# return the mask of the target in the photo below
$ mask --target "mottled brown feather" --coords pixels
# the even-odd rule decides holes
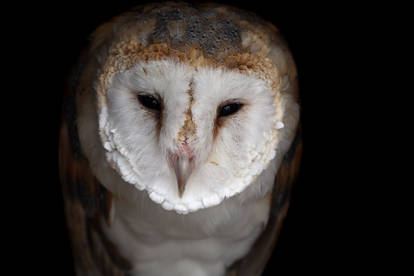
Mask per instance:
[[[63,111],[63,119],[60,130],[59,153],[60,178],[64,200],[64,206],[66,217],[75,263],[75,268],[77,276],[88,275],[124,276],[130,268],[130,264],[120,255],[117,249],[105,236],[102,230],[102,223],[110,224],[110,212],[112,200],[112,194],[105,189],[98,181],[92,173],[87,160],[81,151],[80,142],[75,140],[79,139],[77,133],[72,133],[77,131],[76,108],[75,109],[76,100],[66,101]],[[82,91],[69,83],[64,97],[76,99],[76,90],[79,94]],[[78,65],[75,70],[82,70]],[[71,115],[67,115],[68,111]]]

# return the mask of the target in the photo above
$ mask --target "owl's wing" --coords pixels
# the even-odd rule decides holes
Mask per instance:
[[[67,224],[71,241],[72,249],[75,260],[76,276],[88,275],[125,276],[131,265],[126,260],[122,258],[117,249],[106,237],[102,229],[102,223],[110,223],[110,215],[112,194],[102,186],[92,173],[87,159],[83,155],[80,145],[77,128],[76,107],[76,88],[72,87],[67,90],[64,97],[63,119],[61,125],[59,147],[60,179],[62,187]]]
[[[282,163],[279,168],[275,181],[274,188],[272,194],[272,204],[268,223],[264,231],[255,243],[253,247],[245,257],[233,265],[226,276],[258,276],[262,274],[276,244],[281,228],[284,219],[286,215],[289,204],[290,196],[292,185],[298,174],[302,151],[302,141],[299,127],[295,138],[289,150],[285,155]]]

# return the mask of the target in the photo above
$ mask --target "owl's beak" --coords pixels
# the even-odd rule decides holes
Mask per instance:
[[[194,166],[194,164],[191,157],[189,157],[186,155],[179,156],[175,155],[170,155],[169,158],[170,159],[170,163],[175,173],[176,177],[177,184],[179,197],[181,198],[183,194],[188,180],[193,170]]]

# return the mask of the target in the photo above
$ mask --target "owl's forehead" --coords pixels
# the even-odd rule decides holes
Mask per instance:
[[[231,7],[213,4],[199,5],[191,5],[184,3],[169,3],[167,4],[154,4],[138,7],[130,12],[122,15],[97,29],[94,35],[94,41],[92,49],[97,49],[100,62],[104,69],[100,77],[101,81],[107,83],[113,73],[130,69],[141,61],[146,62],[165,59],[172,59],[196,68],[204,67],[219,68],[230,71],[236,71],[243,74],[254,75],[269,82],[275,91],[279,85],[279,76],[274,59],[279,53],[275,46],[278,30],[272,25],[251,13]],[[109,47],[99,47],[102,42],[109,43]]]
[[[279,90],[280,86],[280,78],[277,68],[273,65],[269,59],[258,54],[245,53],[235,53],[226,56],[221,59],[211,58],[198,49],[191,47],[184,52],[170,47],[165,43],[161,44],[153,44],[144,46],[133,39],[128,41],[123,41],[114,47],[103,68],[104,69],[100,78],[100,84],[97,90],[104,94],[111,81],[112,76],[116,73],[128,71],[138,65],[145,70],[146,68],[150,69],[159,68],[166,72],[177,67],[171,67],[170,64],[179,64],[193,72],[229,72],[256,78],[263,81],[275,92]]]

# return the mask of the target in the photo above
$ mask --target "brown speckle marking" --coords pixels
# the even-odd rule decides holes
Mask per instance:
[[[193,81],[191,81],[189,85],[189,88],[188,93],[190,97],[189,104],[189,106],[185,113],[186,118],[183,125],[178,134],[178,139],[180,143],[185,142],[187,138],[195,135],[196,131],[196,126],[192,118],[192,112],[191,110],[194,102],[193,91]]]
[[[219,164],[218,163],[214,161],[210,161],[209,163],[215,165],[215,166],[219,166]]]

